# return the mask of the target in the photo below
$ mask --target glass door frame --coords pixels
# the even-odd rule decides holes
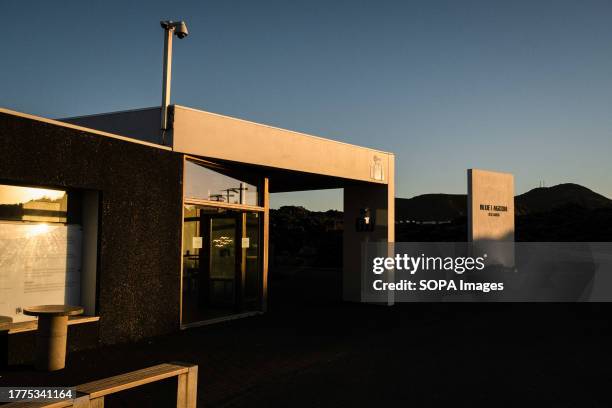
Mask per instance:
[[[267,308],[269,243],[269,178],[263,176],[258,184],[258,205],[234,204],[189,197],[185,197],[185,164],[187,160],[197,163],[214,171],[217,168],[223,168],[223,165],[187,155],[183,155],[182,185],[183,189],[182,197],[181,220],[180,292],[179,297],[179,324],[181,329],[195,327],[220,321],[238,318],[265,312]],[[223,318],[187,323],[183,323],[183,259],[184,247],[183,236],[186,205],[194,205],[240,211],[242,216],[242,235],[246,227],[246,212],[258,212],[262,217],[259,227],[259,248],[260,286],[260,306],[257,310],[234,314]],[[240,302],[244,299],[245,266],[244,251],[241,247],[241,263]]]

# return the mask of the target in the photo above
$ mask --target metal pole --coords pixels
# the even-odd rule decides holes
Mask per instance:
[[[166,144],[165,136],[168,129],[168,109],[170,102],[171,69],[172,61],[172,39],[174,28],[166,28],[164,31],[165,38],[164,47],[163,83],[162,95],[161,116],[162,144]]]

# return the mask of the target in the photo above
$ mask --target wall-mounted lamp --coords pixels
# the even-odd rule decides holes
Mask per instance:
[[[375,218],[372,214],[372,211],[368,208],[363,208],[359,210],[360,214],[356,221],[356,232],[369,232],[374,230],[375,224]]]

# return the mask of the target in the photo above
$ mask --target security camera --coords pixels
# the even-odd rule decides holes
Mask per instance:
[[[169,31],[173,31],[174,35],[176,35],[180,40],[188,36],[188,30],[185,22],[183,21],[174,22],[169,20],[167,21],[161,21],[160,24],[162,28]]]
[[[175,35],[180,39],[184,38],[188,36],[188,30],[185,22],[183,21],[179,21],[181,22],[178,22],[176,27],[175,30]]]

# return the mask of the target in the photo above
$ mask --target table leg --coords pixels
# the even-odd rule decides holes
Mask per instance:
[[[44,371],[53,371],[65,368],[65,362],[67,338],[67,326],[68,316],[40,316],[38,319],[38,330],[36,340],[36,369]]]

